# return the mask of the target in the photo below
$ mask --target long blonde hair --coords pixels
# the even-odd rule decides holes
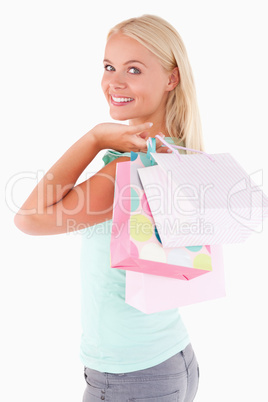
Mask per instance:
[[[180,82],[169,94],[166,106],[166,127],[168,134],[177,142],[182,142],[186,147],[201,150],[203,150],[203,144],[202,131],[194,81],[192,71],[184,44],[180,36],[173,26],[163,19],[157,16],[151,15],[143,15],[143,16],[126,20],[116,25],[109,31],[107,40],[113,34],[119,31],[125,35],[135,39],[148,49],[159,58],[160,62],[165,69],[170,72],[177,66],[179,70]]]

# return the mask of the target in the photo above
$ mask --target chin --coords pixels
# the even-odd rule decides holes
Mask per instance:
[[[110,115],[112,119],[119,121],[125,121],[131,119],[131,117],[121,114],[123,113],[118,113],[110,112]]]

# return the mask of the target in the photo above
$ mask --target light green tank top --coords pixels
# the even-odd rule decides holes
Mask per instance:
[[[181,319],[178,309],[174,309],[152,314],[146,314],[125,303],[125,270],[110,268],[110,245],[112,221],[110,220],[85,229],[82,234],[81,267],[82,295],[82,316],[81,358],[83,365],[100,372],[119,373],[125,373],[145,369],[159,364],[184,349],[190,341],[185,327]],[[105,164],[121,156],[130,156],[130,154],[109,150],[103,158]],[[168,138],[169,142],[173,141]]]

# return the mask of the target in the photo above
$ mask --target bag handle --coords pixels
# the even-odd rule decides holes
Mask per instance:
[[[182,146],[174,145],[170,144],[166,141],[159,135],[154,136],[159,139],[163,144],[174,152],[174,148],[188,150],[194,152],[200,153],[205,155],[211,160],[214,162],[215,162],[215,159],[210,155],[203,151],[198,150],[194,149],[187,148]],[[178,151],[174,154],[176,154],[180,161],[181,161],[181,156]],[[147,155],[148,155],[149,150],[149,146],[148,148]],[[152,152],[151,150],[150,152]]]
[[[149,137],[147,141],[147,153],[146,155],[148,159],[150,159],[151,164],[153,165],[154,163],[150,154],[156,152],[156,139],[152,137]]]

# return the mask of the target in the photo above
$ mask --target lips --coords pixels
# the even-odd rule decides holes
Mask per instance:
[[[111,103],[114,105],[119,106],[123,106],[128,104],[132,102],[133,100],[134,102],[134,99],[130,97],[122,97],[111,95]]]

